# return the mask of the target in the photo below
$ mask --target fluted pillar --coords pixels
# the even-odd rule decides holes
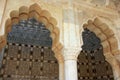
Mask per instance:
[[[80,52],[80,50],[78,49],[74,49],[70,48],[69,50],[69,48],[65,50],[64,51],[63,55],[64,57],[65,71],[65,80],[78,80],[77,69],[77,58]]]

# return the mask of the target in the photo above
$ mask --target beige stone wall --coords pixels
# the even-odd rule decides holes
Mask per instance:
[[[35,3],[41,7],[39,8],[43,9],[41,11],[47,10],[49,12],[47,16],[46,14],[44,17],[48,18],[50,12],[50,17],[53,17],[54,19],[55,20],[48,19],[48,22],[52,22],[54,27],[55,27],[54,31],[50,29],[52,38],[53,39],[55,43],[53,47],[53,50],[56,54],[55,55],[59,62],[64,62],[63,58],[68,59],[77,59],[77,57],[81,49],[80,49],[82,45],[82,35],[83,27],[87,27],[85,25],[91,30],[101,39],[103,47],[104,47],[104,54],[106,58],[106,59],[110,60],[109,59],[117,56],[117,58],[120,62],[119,56],[118,56],[120,53],[119,51],[120,47],[120,18],[117,10],[110,5],[109,0],[106,0],[106,4],[105,2],[104,6],[95,6],[97,5],[89,2],[93,1],[95,0],[85,0],[87,1],[81,0],[0,0],[0,48],[1,48],[5,45],[6,41],[6,37],[5,32],[6,23],[7,19],[12,19],[15,13],[12,14],[12,18],[10,15],[10,13],[14,10],[20,11],[19,8],[23,6],[29,7],[28,8]],[[44,18],[42,22],[46,22],[46,19]],[[62,77],[63,75],[64,77],[63,72],[61,72],[60,71]],[[65,70],[63,69],[63,65],[61,65],[62,67],[62,71]],[[20,13],[21,12],[18,12],[18,16]],[[21,17],[16,17],[19,18]],[[57,20],[57,25],[56,23]],[[95,24],[94,26],[92,25]],[[56,37],[55,35],[56,33]]]

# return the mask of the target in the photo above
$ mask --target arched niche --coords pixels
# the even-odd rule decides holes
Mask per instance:
[[[20,10],[15,10],[11,11],[10,16],[11,17],[7,19],[5,24],[5,28],[4,31],[5,29],[4,33],[5,31],[4,35],[0,36],[0,49],[6,45],[6,39],[7,33],[11,31],[11,27],[13,27],[10,25],[16,24],[21,20],[26,20],[30,18],[34,18],[38,21],[44,23],[46,28],[50,31],[51,34],[50,35],[53,41],[52,45],[52,49],[54,50],[58,49],[58,50],[62,48],[63,47],[61,43],[59,42],[59,38],[60,32],[58,27],[57,26],[57,20],[51,16],[51,15],[47,10],[43,10],[39,5],[35,3],[35,4],[28,6],[30,7],[22,6],[18,9]]]
[[[83,65],[84,66],[84,63],[88,65],[88,63],[85,62],[88,61],[88,58],[87,58],[88,57],[88,53],[90,56],[93,56],[93,57],[91,57],[91,60],[93,58],[94,61],[97,57],[95,58],[94,55],[99,56],[101,55],[102,58],[101,59],[103,59],[104,65],[108,65],[109,66],[109,69],[111,71],[111,74],[114,74],[112,73],[113,71],[111,71],[111,67],[114,68],[112,67],[113,65],[111,65],[113,62],[108,59],[112,59],[114,56],[119,54],[118,43],[117,39],[112,29],[109,28],[109,26],[108,25],[100,20],[99,18],[95,18],[93,21],[92,20],[88,20],[88,22],[87,23],[83,25],[83,29],[85,30],[83,32],[87,31],[88,32],[88,35],[89,35],[88,38],[89,38],[90,35],[90,33],[93,33],[96,36],[96,40],[98,40],[99,43],[98,45],[101,45],[101,48],[98,48],[94,50],[82,50],[80,55],[79,55],[79,58],[78,58],[78,68],[81,69],[81,71],[83,71],[86,70],[86,73],[88,73],[87,75],[89,75],[89,69],[88,69],[88,66],[83,67],[83,70],[81,68],[79,65]],[[87,37],[85,37],[88,42],[88,44],[86,44],[86,45],[89,45],[86,49],[89,49],[90,46],[89,43],[94,43],[93,45],[95,46],[98,46],[96,45],[97,44],[95,40],[92,41],[89,40],[94,39],[92,36],[91,39],[87,39]],[[101,53],[97,55],[93,53]],[[80,60],[82,61],[83,58],[83,61],[84,63],[81,63]],[[102,76],[101,79],[104,79],[105,77],[103,78]],[[95,72],[96,73],[96,71],[93,70],[93,72]],[[107,71],[106,76],[109,71]],[[92,78],[96,79],[96,77],[94,78],[93,76]],[[99,78],[100,79],[100,77],[97,76],[98,78],[97,79]],[[97,64],[101,64],[101,62]],[[113,80],[113,76],[111,80]],[[83,40],[83,43],[84,43],[84,40]],[[101,52],[98,51],[101,50]],[[95,64],[93,64],[93,67]],[[101,69],[101,72],[102,72],[102,69]],[[80,72],[80,70],[77,71]],[[82,59],[80,59],[81,57]],[[106,69],[108,69],[108,67]],[[85,45],[85,44],[82,44]],[[92,54],[92,55],[89,54]],[[87,79],[84,77],[84,78]],[[107,77],[110,78],[110,77]],[[107,62],[107,61],[109,61]],[[104,72],[103,73],[104,74]],[[89,41],[90,41],[90,42]],[[91,47],[92,48],[92,47]],[[109,63],[108,63],[109,62]],[[110,64],[109,63],[110,63]],[[92,64],[91,65],[92,65]],[[99,67],[99,66],[98,66]],[[97,69],[97,68],[96,68]],[[92,73],[91,73],[92,74]],[[94,74],[95,75],[95,74]],[[108,75],[109,76],[109,75]],[[80,79],[80,78],[79,79]]]
[[[101,44],[103,47],[103,53],[106,58],[105,54],[106,55],[110,55],[108,54],[114,55],[119,54],[118,43],[117,39],[112,29],[110,29],[108,25],[100,20],[99,18],[95,18],[94,21],[90,20],[87,20],[89,21],[85,24],[83,26],[84,30],[86,28],[95,33],[96,36],[100,39],[101,43]]]
[[[96,36],[96,34],[89,30],[90,29],[84,28],[84,31],[82,33],[83,43],[82,50],[79,55],[78,58],[78,80],[103,80],[103,79],[105,80],[109,79],[111,80],[115,79],[113,78],[113,74],[112,69],[110,65],[105,59],[104,55],[103,54],[103,48],[101,44],[101,40]]]
[[[50,13],[46,10],[42,10],[38,4],[34,4],[28,7],[24,6],[23,6],[18,9],[20,10],[17,10],[11,11],[9,20],[8,18],[5,25],[5,33],[4,35],[0,37],[0,48],[3,48],[5,45],[5,52],[3,59],[3,63],[7,65],[7,63],[4,63],[7,59],[10,60],[18,60],[18,62],[17,62],[15,67],[14,64],[10,66],[14,66],[16,70],[17,69],[19,69],[20,60],[24,61],[28,61],[27,60],[31,62],[31,61],[35,62],[34,61],[38,62],[42,61],[40,65],[41,65],[44,66],[37,71],[42,70],[38,76],[33,75],[35,76],[29,77],[34,79],[36,78],[43,79],[41,78],[45,79],[45,78],[45,76],[40,76],[42,74],[48,73],[50,74],[45,74],[50,77],[47,77],[46,79],[52,79],[50,80],[56,79],[54,80],[58,79],[58,64],[55,58],[53,59],[54,55],[60,55],[59,53],[55,53],[62,49],[62,45],[59,41],[59,28],[57,27],[57,23],[56,19],[52,17]],[[46,35],[42,34],[42,36],[47,37],[45,41],[44,42],[44,38],[39,44],[40,41],[36,43],[38,37],[40,39],[39,35],[41,35],[41,33],[35,34],[33,33],[36,32],[37,28],[41,29],[46,32],[46,29],[48,34],[49,32],[49,35]],[[41,59],[43,60],[35,60],[31,59],[34,52],[35,51],[33,51],[35,47],[36,51],[40,52],[41,56],[42,56]],[[17,55],[17,58],[15,58],[16,56],[12,57],[13,58],[8,57],[8,55],[7,54],[9,50],[10,46],[12,50],[17,50],[18,54]],[[22,49],[24,54],[25,49],[26,50],[28,50],[29,56],[29,58],[24,59],[20,59],[20,55],[22,55]],[[10,73],[6,76],[3,70],[4,66],[1,69],[1,76],[6,78],[7,77],[15,77],[15,75],[10,74]],[[28,32],[29,34],[30,29],[31,28],[32,30],[33,26],[31,27],[30,24],[31,24],[30,21],[31,21],[35,22],[34,26],[35,31],[33,30],[32,34],[28,36],[27,33]],[[32,74],[33,71],[32,70],[31,72],[32,68],[29,68],[29,72],[25,74]],[[16,72],[12,74],[17,74],[19,73],[19,70],[15,71],[9,71],[12,72]],[[43,51],[45,51],[45,53],[52,53],[50,54],[46,54],[46,58],[43,54]],[[46,67],[47,69],[47,71],[45,73],[43,67]],[[33,35],[35,40],[32,40],[30,36],[31,36]],[[25,29],[26,24],[28,28],[26,29],[29,29],[27,32],[27,30],[25,31],[26,27]],[[25,78],[31,76],[29,75],[25,76],[27,77],[22,76]],[[21,33],[23,34],[18,34],[20,37],[17,36],[17,33]],[[49,63],[45,66],[42,65],[46,63]],[[23,65],[26,67],[27,63]],[[37,62],[35,65],[39,65]],[[21,29],[22,32],[18,31]],[[52,58],[53,60],[48,60]],[[54,77],[51,76],[51,78],[50,75],[53,75]],[[25,70],[20,70],[20,71],[24,71]],[[22,38],[21,40],[20,38],[21,36]],[[52,70],[52,72],[50,71],[48,70]],[[17,27],[17,28],[15,27],[16,25]],[[43,59],[47,58],[46,59],[46,60]],[[56,68],[53,67],[57,66],[56,67]],[[15,70],[14,69],[10,69],[13,70]],[[39,27],[42,26],[44,27]],[[9,54],[12,55],[14,54]],[[20,77],[19,74],[18,76]],[[38,30],[37,32],[39,32]],[[14,39],[13,37],[14,35]],[[20,39],[20,41],[18,40]],[[48,40],[48,44],[47,42]],[[11,50],[10,52],[12,52]],[[54,72],[55,74],[53,74]],[[26,40],[28,41],[25,41]],[[16,49],[13,49],[14,48]],[[9,62],[8,63],[9,65]],[[22,69],[22,66],[21,67]],[[55,76],[56,75],[56,78]]]
[[[13,24],[10,32],[8,33],[7,38],[7,44],[5,47],[4,53],[3,55],[2,66],[0,71],[1,75],[1,79],[5,80],[9,79],[13,80],[14,79],[20,80],[19,79],[25,80],[23,79],[34,79],[32,80],[39,79],[45,80],[47,79],[51,80],[55,80],[59,78],[59,69],[57,60],[54,55],[55,55],[53,51],[52,50],[52,39],[50,36],[50,31],[45,27],[44,23],[40,22],[39,22],[34,18],[30,18],[26,20],[21,20],[17,23],[19,24]]]

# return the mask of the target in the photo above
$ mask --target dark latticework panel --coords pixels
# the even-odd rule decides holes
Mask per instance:
[[[46,29],[44,24],[37,21],[33,18],[26,20],[22,20],[18,23],[20,24],[13,25],[12,30],[8,35],[8,42],[14,43],[27,44],[31,45],[35,45],[40,46],[38,45],[45,46],[49,46],[49,48],[52,44],[52,39],[50,37],[50,31]]]
[[[22,45],[18,44],[8,43],[7,47],[6,45],[4,56],[2,62],[2,66],[0,74],[1,74],[0,76],[2,79],[3,80],[58,80],[58,76],[59,72],[58,73],[59,68],[58,70],[58,65],[57,61],[54,56],[54,54],[51,49],[52,48],[48,47],[34,46],[35,47],[28,45]]]
[[[14,25],[13,24],[12,30],[8,35],[8,43],[5,49],[2,62],[2,66],[0,69],[0,80],[58,80],[59,75],[58,77],[59,72],[58,65],[56,58],[55,59],[54,54],[51,49],[52,44],[52,40],[50,37],[50,31],[46,29],[44,24],[42,23],[37,22],[36,20],[32,18],[33,19],[23,20],[18,23],[20,24]]]
[[[83,36],[83,43],[82,50],[79,56],[78,57],[78,80],[114,80],[113,77],[113,73],[111,67],[109,63],[105,61],[105,59],[103,55],[103,49],[100,43],[101,43],[99,38],[92,32],[87,29],[86,28],[82,34]]]

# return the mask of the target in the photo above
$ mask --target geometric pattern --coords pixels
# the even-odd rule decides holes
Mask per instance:
[[[5,48],[5,50],[2,62],[2,66],[0,72],[0,76],[1,80],[58,80],[59,74],[58,68],[59,68],[56,58],[54,57],[54,53],[52,52],[51,47],[36,46],[20,44],[10,43],[9,42]]]

